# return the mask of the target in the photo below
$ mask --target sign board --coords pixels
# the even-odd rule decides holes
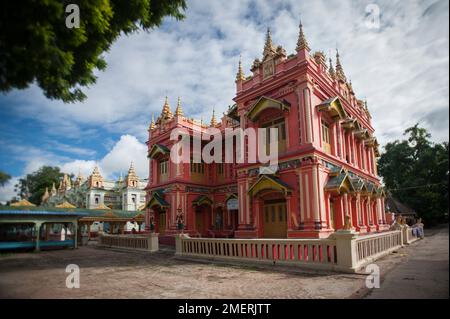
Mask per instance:
[[[238,210],[238,199],[236,198],[232,198],[227,201],[227,209],[230,210]]]

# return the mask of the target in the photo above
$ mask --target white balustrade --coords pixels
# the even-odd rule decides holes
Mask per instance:
[[[360,236],[356,238],[356,262],[357,266],[362,266],[371,262],[389,253],[402,247],[403,242],[402,237],[402,231],[398,230],[399,231],[391,231],[369,235],[364,236]]]
[[[326,239],[228,239],[206,238],[192,238],[186,235],[176,235],[176,254],[180,256],[253,262],[264,262],[310,266],[309,268],[336,270],[354,272],[375,259],[381,257],[402,246],[402,231],[395,231],[359,236],[355,232],[339,231]]]
[[[125,248],[135,250],[158,251],[158,234],[152,234],[154,233],[146,235],[115,235],[103,234],[99,236],[99,245],[110,247]]]
[[[205,238],[192,238],[182,235],[177,237],[177,255],[210,258],[242,260],[245,261],[264,261],[274,263],[298,263],[310,265],[316,265],[319,267],[332,269],[336,262],[336,248],[334,240],[320,239],[227,239]]]

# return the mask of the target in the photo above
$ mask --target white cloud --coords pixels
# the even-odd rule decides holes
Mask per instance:
[[[109,152],[102,158],[97,161],[77,159],[75,160],[65,157],[57,156],[52,153],[48,153],[38,148],[26,148],[27,156],[21,152],[26,150],[24,147],[17,147],[13,150],[18,152],[17,158],[25,163],[23,175],[34,172],[44,165],[59,166],[62,172],[76,175],[80,172],[86,179],[91,173],[97,164],[104,178],[110,179],[115,178],[122,172],[124,177],[126,175],[132,161],[133,161],[137,175],[141,178],[148,178],[148,171],[147,146],[139,141],[135,136],[127,135],[122,135]],[[5,202],[17,194],[14,191],[14,186],[22,176],[18,176],[12,178],[4,187],[0,187],[0,202]]]
[[[136,172],[140,178],[148,178],[148,171],[147,146],[139,141],[135,136],[129,135],[122,135],[109,152],[102,158],[96,161],[92,160],[82,160],[80,159],[67,161],[56,165],[60,166],[62,172],[77,175],[79,171],[85,178],[91,174],[95,166],[97,165],[103,177],[110,179],[117,177],[121,172],[125,177],[132,161],[133,161]]]
[[[324,50],[327,54],[338,45],[342,53],[343,65],[359,97],[367,97],[373,116],[373,123],[382,142],[400,137],[403,129],[421,119],[437,140],[447,139],[449,127],[437,130],[430,122],[428,115],[448,111],[448,51],[448,1],[376,1],[382,13],[380,30],[368,29],[365,25],[365,7],[371,1],[352,1],[322,0],[305,2],[295,1],[251,1],[231,0],[224,2],[207,2],[195,0],[188,3],[187,20],[180,22],[168,20],[163,27],[148,33],[143,32],[120,38],[107,54],[108,68],[99,74],[98,83],[86,92],[89,97],[86,102],[68,105],[45,99],[36,87],[9,95],[18,102],[21,114],[35,118],[49,125],[51,132],[72,132],[72,136],[89,136],[78,126],[87,124],[97,126],[110,131],[128,133],[144,141],[151,112],[159,114],[164,95],[169,94],[173,107],[178,96],[182,96],[185,112],[208,121],[214,105],[220,114],[234,98],[234,80],[238,55],[242,53],[247,74],[254,58],[261,56],[266,26],[272,27],[274,41],[284,46],[290,54],[295,49],[300,14],[312,49]]]
[[[376,134],[382,144],[401,136],[403,130],[419,121],[429,129],[436,141],[448,140],[449,51],[448,28],[448,0],[402,1],[381,0],[376,2],[381,10],[381,30],[368,29],[365,25],[365,8],[371,1],[318,0],[314,1],[244,1],[240,0],[214,1],[193,0],[188,2],[187,19],[181,22],[167,20],[163,27],[147,33],[142,32],[120,38],[112,47],[106,56],[108,67],[106,71],[99,73],[98,83],[86,91],[88,98],[87,102],[67,105],[45,99],[37,87],[11,93],[5,97],[14,103],[18,116],[36,119],[48,127],[48,134],[59,134],[80,140],[97,140],[99,145],[111,142],[95,135],[95,130],[126,134],[99,163],[107,176],[125,170],[133,158],[142,176],[146,171],[145,142],[151,114],[159,115],[165,95],[169,95],[171,104],[174,109],[177,96],[182,96],[184,112],[208,122],[214,105],[219,115],[232,101],[235,91],[234,81],[239,53],[243,54],[243,63],[247,76],[254,57],[261,57],[266,27],[271,26],[274,43],[283,45],[289,53],[293,53],[296,45],[300,14],[311,49],[334,53],[335,46],[339,47],[344,68],[359,98],[368,98]],[[80,168],[86,175],[93,165],[92,150],[73,149],[72,154],[80,158],[78,162],[66,157],[56,156],[49,151],[26,147],[20,159],[27,162],[25,172],[30,172],[44,163],[62,164],[76,174]]]
[[[136,137],[129,135],[123,135],[109,153],[99,162],[99,166],[106,176],[110,177],[114,174],[122,172],[125,176],[132,160],[133,160],[137,175],[143,178],[148,178],[148,171],[147,146],[139,141]]]

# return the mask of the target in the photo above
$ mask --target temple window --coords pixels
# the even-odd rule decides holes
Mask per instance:
[[[168,160],[164,160],[159,163],[159,168],[160,182],[166,181],[168,177]]]
[[[190,168],[191,173],[202,174],[204,174],[205,170],[205,164],[203,162],[199,163],[194,163],[191,159]]]
[[[322,142],[324,151],[329,154],[331,154],[331,146],[330,129],[329,124],[324,121],[322,119],[321,124]]]
[[[192,181],[197,182],[204,182],[205,174],[205,163],[201,162],[202,163],[196,163],[191,159],[190,167],[191,179]]]
[[[285,120],[284,118],[280,118],[273,121],[267,122],[261,125],[262,128],[266,128],[267,129],[266,134],[266,152],[269,153],[270,151],[270,142],[271,138],[270,131],[271,128],[277,128],[278,130],[278,152],[280,153],[286,151],[286,129]]]

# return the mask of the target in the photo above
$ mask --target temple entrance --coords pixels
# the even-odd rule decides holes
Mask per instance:
[[[330,197],[329,203],[330,213],[330,225],[332,229],[336,229],[335,220],[336,220],[335,215],[334,203],[333,198]]]
[[[166,215],[165,211],[162,211],[158,212],[158,231],[160,235],[164,235],[166,231]]]
[[[230,220],[231,228],[234,230],[236,230],[238,226],[239,222],[238,218],[239,218],[238,214],[238,210],[230,210],[229,212],[230,216]]]
[[[206,204],[198,206],[195,209],[195,222],[196,230],[200,235],[205,237],[210,235],[209,234],[209,230],[214,228],[214,226],[212,218],[212,209],[210,205]]]
[[[202,210],[198,208],[196,211],[195,217],[196,223],[196,230],[201,234],[203,234],[205,232],[205,228],[204,226]]]
[[[218,207],[216,210],[215,217],[215,230],[218,231],[223,230],[224,222],[224,216],[222,207]]]
[[[265,201],[263,211],[263,238],[287,238],[287,219],[286,200],[273,200],[271,201]]]

